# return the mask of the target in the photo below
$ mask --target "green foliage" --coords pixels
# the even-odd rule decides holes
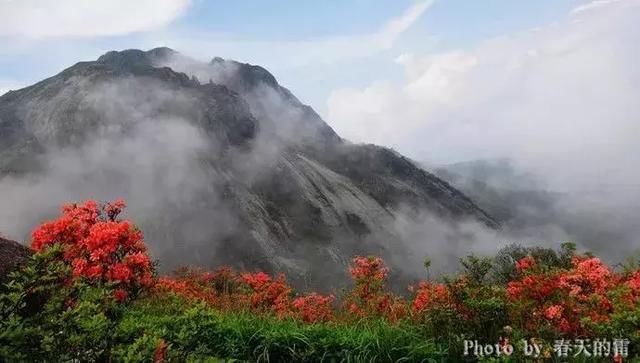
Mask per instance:
[[[487,257],[479,257],[474,255],[470,255],[465,258],[460,259],[464,274],[468,277],[471,283],[476,284],[482,284],[485,280],[485,278],[492,268],[492,259]]]
[[[423,265],[425,269],[427,275],[427,279],[430,279],[430,269],[432,264],[432,260],[428,257],[425,257],[423,263]]]
[[[627,273],[638,270],[640,269],[640,250],[637,250],[633,253],[629,255],[621,265],[622,269],[625,273]]]
[[[112,352],[112,357],[115,361],[128,362],[139,362],[150,361],[153,359],[156,347],[162,342],[162,338],[146,334],[141,335],[141,336],[133,338],[130,344],[122,344],[115,346]]]
[[[489,281],[502,285],[517,278],[516,262],[526,256],[532,256],[542,268],[548,269],[565,268],[570,268],[571,264],[571,260],[576,251],[576,247],[575,243],[569,242],[561,243],[560,251],[542,247],[526,247],[516,244],[511,244],[504,247],[498,251],[492,262]]]
[[[15,271],[10,274],[9,281],[3,288],[3,292],[0,296],[0,358],[6,361],[31,359],[42,360],[53,355],[54,346],[59,338],[55,328],[56,322],[50,320],[59,318],[64,303],[60,297],[65,293],[57,291],[65,290],[62,283],[69,274],[69,267],[62,263],[57,261],[56,257],[62,253],[62,249],[57,245],[32,256],[21,271]]]
[[[58,258],[62,251],[61,245],[52,245],[33,255],[21,271],[12,273],[0,296],[0,361],[58,361],[80,359],[84,361],[101,361],[110,355],[115,327],[123,308],[114,301],[112,288],[107,285],[101,286],[92,286],[79,281],[71,283],[69,267]]]

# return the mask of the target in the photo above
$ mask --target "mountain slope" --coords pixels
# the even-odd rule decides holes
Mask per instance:
[[[17,242],[5,239],[0,236],[0,283],[4,282],[7,275],[21,265],[26,262],[31,253],[29,249],[24,246],[17,243]]]
[[[0,198],[13,206],[0,214],[0,229],[20,237],[62,201],[86,198],[109,199],[125,196],[131,204],[130,213],[146,234],[153,253],[165,269],[184,264],[210,266],[224,263],[243,268],[290,272],[298,284],[321,286],[326,279],[342,275],[347,259],[354,254],[376,253],[387,257],[394,266],[402,266],[410,254],[396,229],[395,219],[401,211],[430,211],[449,223],[470,218],[495,229],[499,224],[458,190],[393,151],[373,145],[354,145],[340,138],[311,108],[301,103],[263,68],[216,58],[209,63],[196,62],[164,47],[145,52],[137,50],[107,53],[95,61],[78,63],[57,75],[21,90],[8,92],[0,100]]]

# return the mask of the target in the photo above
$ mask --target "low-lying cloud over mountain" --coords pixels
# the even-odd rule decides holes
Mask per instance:
[[[401,83],[382,80],[363,89],[349,88],[335,91],[329,100],[329,122],[341,135],[356,141],[373,142],[391,146],[415,159],[426,161],[431,165],[442,165],[464,160],[495,158],[509,158],[515,167],[532,175],[538,182],[537,190],[563,193],[554,208],[572,216],[571,229],[564,223],[555,224],[548,217],[552,210],[540,210],[558,236],[573,239],[598,252],[617,260],[640,246],[640,232],[635,221],[640,203],[640,145],[637,140],[640,135],[640,105],[637,101],[640,90],[640,69],[636,65],[640,52],[640,30],[637,26],[640,15],[640,1],[595,1],[576,8],[561,21],[545,27],[487,41],[471,49],[426,55],[404,54],[396,60],[406,73]]]
[[[464,241],[464,224],[492,232],[500,224],[459,191],[392,150],[372,145],[355,145],[339,137],[311,108],[301,103],[268,72],[261,67],[215,58],[210,63],[199,63],[164,47],[145,52],[137,50],[107,53],[95,61],[78,63],[57,75],[29,87],[0,96],[0,199],[5,207],[0,209],[0,230],[13,238],[26,240],[31,227],[53,214],[61,203],[89,198],[107,200],[122,196],[130,202],[129,214],[146,234],[154,256],[160,259],[162,269],[188,264],[210,267],[225,263],[244,268],[288,272],[299,285],[321,286],[343,275],[350,256],[357,254],[382,254],[396,269],[398,278],[407,279],[418,276],[426,249],[442,244],[442,248],[453,243],[440,240],[444,237]],[[444,232],[428,236],[412,233],[412,225],[423,225],[427,217]],[[455,250],[466,249],[460,241]]]

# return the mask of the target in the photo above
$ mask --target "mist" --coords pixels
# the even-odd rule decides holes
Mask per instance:
[[[467,50],[452,49],[425,55],[407,53],[399,56],[395,61],[404,71],[404,78],[398,81],[382,79],[363,89],[347,88],[336,90],[328,100],[330,125],[348,139],[387,145],[435,169],[444,168],[461,161],[508,159],[516,172],[530,176],[525,185],[509,176],[499,175],[492,186],[494,191],[539,191],[555,195],[551,203],[544,207],[534,207],[527,201],[511,206],[521,218],[531,221],[528,225],[504,226],[507,236],[497,236],[498,240],[536,239],[540,245],[558,246],[564,240],[573,241],[612,262],[619,262],[640,247],[640,228],[636,222],[640,205],[640,147],[637,140],[640,135],[640,107],[637,101],[640,90],[640,73],[636,63],[640,55],[639,4],[633,1],[605,1],[575,9],[563,19],[551,25],[489,40]],[[459,185],[471,186],[475,180],[459,180]],[[478,232],[480,242],[485,232]]]
[[[196,254],[191,247],[223,239],[234,232],[238,224],[237,215],[219,197],[225,177],[202,162],[207,156],[220,154],[221,144],[193,122],[193,112],[198,102],[184,93],[169,89],[152,80],[128,79],[102,83],[91,87],[83,97],[82,117],[72,121],[79,123],[60,128],[42,129],[38,135],[44,140],[49,140],[46,151],[39,156],[39,163],[45,169],[25,175],[8,175],[0,179],[0,200],[12,207],[0,210],[0,229],[5,235],[21,241],[29,241],[30,231],[43,220],[54,217],[64,203],[94,199],[103,202],[125,197],[129,206],[125,217],[131,218],[145,233],[154,256],[161,256],[165,267],[181,264],[208,264],[212,256]],[[61,145],[58,141],[61,137],[76,139],[73,143]],[[36,124],[39,115],[30,114],[30,120]],[[33,104],[32,110],[44,110]],[[211,246],[212,255],[217,246]],[[100,121],[92,125],[91,119]]]

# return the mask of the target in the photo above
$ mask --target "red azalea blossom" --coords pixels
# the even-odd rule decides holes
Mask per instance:
[[[381,258],[372,256],[368,257],[356,256],[352,261],[352,265],[349,270],[354,280],[371,279],[378,281],[382,281],[386,279],[389,269]]]
[[[128,291],[122,289],[118,289],[114,291],[114,295],[115,299],[119,302],[121,302],[127,299],[128,295]]]
[[[448,288],[446,285],[439,283],[435,283],[421,282],[418,287],[416,296],[413,301],[412,308],[414,313],[419,313],[437,307],[443,307],[451,304],[452,302],[450,293]]]
[[[284,275],[280,275],[274,280],[268,275],[262,272],[257,273],[246,273],[241,275],[241,280],[248,285],[251,290],[250,299],[252,308],[257,309],[264,309],[271,310],[280,314],[284,314],[288,311],[289,297],[292,290],[286,283]]]
[[[550,320],[559,319],[561,316],[563,309],[564,308],[560,305],[552,305],[545,310],[545,317]]]
[[[292,306],[297,316],[303,321],[311,323],[328,321],[332,319],[333,315],[333,311],[332,304],[335,298],[334,295],[324,296],[314,293],[297,298],[292,301]]]
[[[519,272],[523,272],[532,268],[535,267],[536,263],[535,259],[531,256],[527,256],[523,258],[516,262],[516,268]]]
[[[355,285],[351,293],[347,298],[345,302],[345,306],[351,316],[357,317],[376,316],[383,317],[391,321],[395,321],[405,316],[408,312],[407,304],[400,298],[390,293],[384,291],[384,287],[389,271],[389,269],[380,257],[371,256],[367,257],[357,256],[352,259],[352,264],[349,271],[354,281]]]
[[[593,322],[607,321],[613,310],[613,306],[607,294],[619,284],[620,278],[607,266],[597,258],[582,256],[574,256],[572,260],[572,267],[568,269],[550,271],[546,272],[535,270],[535,266],[528,263],[520,264],[526,270],[531,272],[517,280],[509,282],[506,289],[506,294],[509,300],[513,318],[521,321],[524,327],[529,330],[536,330],[546,324],[549,328],[554,329],[563,334],[576,335],[588,333],[587,328],[583,323],[582,318],[587,317]]]
[[[89,200],[82,204],[70,204],[63,207],[61,216],[56,220],[42,224],[33,231],[31,247],[36,251],[53,244],[62,244],[64,252],[61,258],[72,266],[73,279],[85,279],[98,282],[115,282],[118,288],[128,291],[151,286],[154,282],[151,262],[147,254],[142,234],[129,221],[119,220],[118,216],[125,207],[125,203],[121,200],[101,206],[94,201]]]

